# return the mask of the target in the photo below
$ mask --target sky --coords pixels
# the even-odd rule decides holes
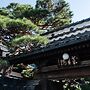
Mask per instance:
[[[83,19],[89,18],[90,16],[90,0],[65,0],[69,3],[71,10],[72,10],[74,15],[72,21],[73,19],[73,22],[79,21]],[[35,4],[36,0],[0,0],[0,7],[4,7],[8,5],[9,3],[14,2],[24,4],[31,4],[33,7]]]
[[[89,18],[90,16],[90,0],[66,0],[69,4],[71,9],[73,12],[74,15],[73,18],[74,23],[75,21],[79,21],[83,19]]]

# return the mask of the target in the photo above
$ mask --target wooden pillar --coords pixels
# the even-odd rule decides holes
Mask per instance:
[[[59,80],[59,82],[60,88],[59,86],[60,90],[64,90],[63,85],[63,84],[62,80]],[[59,90],[59,89],[58,88],[58,90]]]
[[[40,82],[41,90],[48,90],[48,80],[46,79],[42,79]]]

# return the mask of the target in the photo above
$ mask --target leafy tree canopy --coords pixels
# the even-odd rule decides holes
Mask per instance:
[[[0,11],[1,16],[2,15],[9,16],[11,18],[16,18],[14,19],[18,18],[22,18],[21,19],[24,17],[32,21],[33,23],[38,25],[39,20],[43,18],[44,17],[46,17],[49,12],[47,11],[49,10],[39,9],[38,8],[34,9],[30,6],[32,5],[25,4],[11,3],[10,2],[10,6],[9,4],[6,8],[1,8]]]
[[[25,4],[11,3],[6,7],[0,8],[0,39],[6,42],[7,47],[8,46],[10,53],[11,54],[18,55],[16,54],[23,53],[25,51],[30,51],[34,49],[32,48],[38,47],[44,45],[46,45],[48,43],[48,39],[45,37],[39,35],[42,33],[42,30],[40,30],[39,26],[43,28],[43,27],[47,27],[50,26],[55,29],[56,28],[63,26],[67,24],[70,24],[71,22],[72,15],[72,11],[70,10],[69,5],[66,1],[62,0],[58,0],[58,2],[52,2],[52,0],[37,0],[35,10],[31,5]],[[25,75],[29,75],[31,74],[26,71],[25,70]],[[0,61],[3,66],[3,63],[1,59]],[[7,64],[6,62],[5,60],[5,64]]]
[[[48,13],[47,17],[44,18],[45,24],[48,25],[53,26],[51,27],[55,29],[56,28],[58,28],[71,23],[73,14],[72,15],[72,11],[71,11],[68,3],[64,0],[56,0],[58,1],[50,0],[37,0],[36,7],[37,8],[47,10],[49,11],[49,15]]]
[[[10,17],[11,18],[20,18],[22,19],[24,17],[30,20],[35,24],[39,26],[45,27],[46,26],[52,26],[52,28],[55,28],[53,29],[64,26],[65,25],[70,24],[72,20],[72,15],[73,17],[72,11],[71,11],[68,3],[64,0],[56,0],[58,1],[50,0],[37,0],[36,4],[36,8],[34,10],[33,7],[31,5],[25,4],[12,3],[5,8],[1,8],[0,10],[0,14],[2,15],[6,15]]]
[[[12,18],[23,18],[27,11],[29,11],[33,9],[31,6],[32,5],[25,4],[11,3],[5,8],[1,8],[0,11],[1,16],[2,15],[6,15]]]
[[[8,45],[11,50],[11,48],[15,50],[12,51],[16,51],[15,45],[13,48],[13,43],[10,42],[14,42],[14,45],[16,43],[17,44],[16,47],[18,44],[19,48],[22,42],[23,47],[24,46],[28,45],[28,43],[31,43],[35,41],[35,43],[38,43],[36,44],[33,45],[38,45],[39,42],[39,44],[43,45],[47,43],[47,39],[44,37],[40,36],[40,33],[43,32],[39,30],[38,26],[33,23],[32,22],[32,21],[25,18],[21,19],[19,18],[13,19],[8,16],[6,16],[0,15],[0,36],[1,34],[0,38],[8,43],[6,43],[7,45],[7,47]],[[27,44],[26,42],[27,40]],[[20,43],[17,43],[18,42]]]

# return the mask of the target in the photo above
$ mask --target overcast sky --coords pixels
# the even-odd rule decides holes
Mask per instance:
[[[73,22],[75,22],[83,19],[88,18],[90,17],[90,0],[66,0],[70,5],[71,10],[72,10],[74,15],[73,18]],[[4,7],[8,5],[9,3],[14,2],[27,4],[31,4],[33,7],[35,4],[36,0],[0,0],[0,7]]]

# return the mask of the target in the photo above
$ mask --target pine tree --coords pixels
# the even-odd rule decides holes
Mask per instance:
[[[48,25],[53,26],[51,27],[55,29],[63,26],[71,23],[73,14],[72,15],[72,11],[70,9],[69,5],[66,1],[62,0],[37,0],[36,7],[36,8],[41,9],[48,10],[49,12],[49,14],[42,20],[44,20],[46,25]]]

